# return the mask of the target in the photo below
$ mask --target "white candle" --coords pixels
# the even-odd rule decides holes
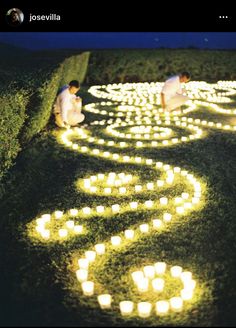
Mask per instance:
[[[148,278],[153,278],[155,275],[155,270],[154,266],[148,265],[146,267],[145,265],[143,269],[145,277]]]
[[[84,269],[80,269],[76,271],[76,273],[77,279],[81,282],[87,281],[88,273],[88,271]]]
[[[98,206],[96,207],[97,213],[103,213],[104,211],[104,206]]]
[[[158,187],[162,187],[164,185],[164,181],[162,180],[157,180],[157,185]]]
[[[181,273],[180,276],[181,280],[184,282],[186,282],[192,279],[192,273],[189,271],[185,271]]]
[[[86,251],[85,254],[86,260],[87,258],[90,263],[95,261],[96,256],[96,252],[94,251]]]
[[[83,208],[82,210],[85,215],[89,215],[91,213],[91,209],[88,207]]]
[[[58,232],[60,237],[63,238],[67,237],[68,233],[67,229],[59,229],[59,231]]]
[[[142,186],[140,185],[135,185],[135,190],[136,192],[140,192],[142,190]]]
[[[153,190],[154,188],[154,183],[147,183],[147,189],[149,190]]]
[[[163,291],[164,285],[164,280],[160,278],[157,278],[152,280],[152,284],[154,291],[160,292]]]
[[[181,292],[181,298],[184,300],[190,300],[192,298],[193,294],[193,289],[182,289]]]
[[[83,294],[87,296],[89,296],[93,295],[94,291],[94,282],[90,281],[84,281],[86,282],[82,282],[81,287],[82,285]]]
[[[140,292],[144,292],[148,291],[149,283],[149,279],[147,278],[143,278],[137,281],[137,283],[138,291]]]
[[[134,230],[125,230],[124,234],[125,232],[125,238],[128,239],[133,239],[134,237]]]
[[[180,206],[182,207],[176,207],[176,213],[179,214],[184,214],[184,207]]]
[[[81,270],[82,269],[88,269],[89,265],[89,260],[88,259],[84,259],[82,258],[78,260],[78,264]]]
[[[159,301],[157,302],[156,303],[156,314],[159,315],[163,315],[167,313],[169,309],[169,302],[167,301]]]
[[[152,304],[148,302],[139,302],[138,305],[138,313],[140,317],[144,318],[149,317],[151,312],[152,306]]]
[[[151,208],[153,205],[153,201],[149,200],[147,201],[145,201],[145,205],[147,208]]]
[[[182,267],[180,266],[172,266],[170,270],[171,272],[172,277],[176,277],[174,278],[179,277],[180,277],[182,271]]]
[[[117,211],[118,213],[120,209],[120,205],[116,204],[115,204],[113,205],[112,206],[112,211],[116,213]]]
[[[75,234],[79,233],[78,234],[81,233],[82,233],[83,227],[84,226],[79,225],[75,225],[74,227],[74,231],[73,229],[74,233],[77,233]]]
[[[56,219],[60,219],[63,215],[63,212],[61,211],[55,211],[54,214],[55,212],[55,217]]]
[[[111,238],[111,242],[113,246],[117,246],[120,245],[121,241],[121,237],[119,236],[114,236],[112,237]]]
[[[161,199],[160,197],[160,204],[163,205],[167,205],[168,203],[168,199],[166,197],[162,197]]]
[[[67,222],[66,220],[66,225],[69,229],[73,229],[74,227],[74,221],[70,220],[68,220]]]
[[[78,214],[78,210],[76,209],[70,209],[69,213],[70,213],[71,216],[76,216]]]
[[[50,230],[46,229],[41,231],[41,236],[45,239],[49,239],[50,237]]]
[[[98,179],[101,180],[103,180],[105,175],[100,173],[98,175]]]
[[[166,269],[166,263],[164,262],[156,262],[154,265],[155,269],[157,274],[164,274]]]
[[[126,188],[124,187],[120,187],[119,190],[120,195],[121,194],[125,194],[126,192]]]
[[[111,188],[109,187],[105,188],[104,187],[104,192],[107,194],[111,194]]]
[[[138,205],[138,203],[136,202],[131,202],[130,204],[130,208],[133,209],[137,209]]]
[[[152,219],[153,225],[153,227],[157,229],[162,227],[163,223],[160,219],[154,219],[153,221]]]
[[[149,229],[149,225],[147,224],[142,224],[138,227],[140,227],[140,231],[143,233],[148,233]]]
[[[136,272],[132,272],[131,276],[132,276],[133,281],[137,284],[139,280],[143,279],[144,278],[144,274],[143,271],[134,271]]]
[[[188,199],[189,198],[189,194],[188,193],[184,193],[184,191],[181,195],[183,199]]]
[[[131,301],[122,301],[119,303],[120,309],[122,316],[126,316],[131,314],[133,310],[134,306],[134,303]]]
[[[49,222],[51,218],[51,215],[49,214],[44,214],[40,217],[45,221],[43,222]]]
[[[105,253],[105,245],[103,244],[96,244],[95,247],[95,249],[98,255],[101,255]]]
[[[101,308],[103,309],[107,309],[111,307],[111,295],[109,294],[102,294],[98,296],[98,301],[100,305]]]
[[[196,281],[191,279],[189,280],[187,280],[183,281],[184,287],[184,289],[188,290],[187,289],[193,290],[194,288],[195,290],[196,285]]]
[[[164,213],[163,216],[163,220],[167,222],[171,221],[172,215],[169,213]]]
[[[180,297],[172,297],[170,300],[170,305],[172,310],[177,311],[177,312],[182,310],[183,304],[183,299]]]

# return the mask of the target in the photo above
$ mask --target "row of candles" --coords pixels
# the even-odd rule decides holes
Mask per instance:
[[[150,83],[144,83],[114,84],[112,85],[94,86],[89,89],[90,93],[99,98],[105,98],[117,101],[125,101],[131,104],[133,103],[137,104],[144,103],[144,99],[150,103],[155,100],[160,100],[160,94],[163,84],[158,82],[154,83],[152,82]],[[235,88],[235,84],[220,83],[212,84],[207,84],[203,82],[193,81],[186,84],[186,90],[188,90],[188,94],[193,97],[198,98],[202,97],[210,101],[213,100],[218,100],[219,102],[223,102],[226,95],[232,95],[236,93]],[[225,92],[218,92],[223,89],[229,89]]]

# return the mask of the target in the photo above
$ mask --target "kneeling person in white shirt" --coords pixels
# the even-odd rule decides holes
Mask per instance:
[[[82,101],[80,97],[76,97],[76,93],[80,90],[80,83],[76,80],[72,80],[68,86],[64,86],[61,91],[56,98],[56,102],[54,106],[55,122],[57,126],[62,127],[67,127],[74,126],[84,121],[85,117],[81,112],[82,105]]]
[[[185,89],[182,89],[181,84],[181,83],[185,83],[189,82],[190,78],[190,74],[187,72],[183,72],[180,74],[172,77],[167,80],[166,81],[162,89],[161,94],[161,102],[162,108],[166,111],[170,111],[175,109],[179,107],[185,103],[188,99],[191,99],[182,93],[185,93]]]

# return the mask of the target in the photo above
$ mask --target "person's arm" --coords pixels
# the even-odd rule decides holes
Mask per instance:
[[[70,105],[70,99],[66,93],[62,94],[61,95],[61,100],[60,104],[61,110],[61,117],[65,127],[67,127],[69,125],[67,119],[67,117],[68,109]]]
[[[166,107],[165,99],[165,95],[162,91],[161,94],[161,105],[164,110]]]

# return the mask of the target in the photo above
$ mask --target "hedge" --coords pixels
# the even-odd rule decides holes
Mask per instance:
[[[219,80],[236,80],[236,51],[216,50],[184,49],[154,49],[128,50],[118,49],[116,50],[99,50],[93,51],[91,55],[86,78],[86,83],[90,85],[99,84],[134,82],[149,82],[156,81],[163,82],[169,76],[182,71],[182,70],[191,72],[192,80],[203,80],[207,82],[215,82]]]
[[[26,57],[18,66],[9,64],[8,71],[9,80],[5,80],[5,83],[1,85],[0,102],[1,117],[0,122],[0,181],[13,164],[16,157],[22,148],[39,132],[47,125],[52,112],[52,107],[58,88],[72,79],[78,79],[82,83],[85,77],[90,53],[86,52],[81,54],[64,59],[64,61],[60,63],[50,60],[47,61],[47,56],[40,55],[38,58]],[[25,61],[25,67],[21,64]],[[44,59],[45,63],[40,59]]]

